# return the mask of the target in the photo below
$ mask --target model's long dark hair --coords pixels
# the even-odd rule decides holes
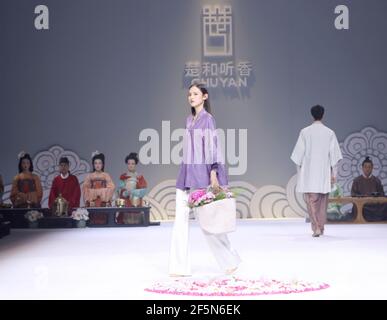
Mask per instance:
[[[32,172],[33,172],[33,163],[31,158],[29,154],[27,153],[23,155],[19,160],[18,169],[20,174],[22,171],[23,173],[22,162],[24,159],[28,159],[30,163],[29,171]]]
[[[204,101],[204,105],[203,106],[206,111],[211,114],[212,114],[210,105],[209,96],[208,90],[205,88],[203,84],[194,84],[190,85],[189,89],[193,88],[191,87],[196,87],[201,91],[203,95],[206,94],[208,95],[207,99]],[[191,107],[191,112],[194,117],[196,114],[196,112],[194,107]]]

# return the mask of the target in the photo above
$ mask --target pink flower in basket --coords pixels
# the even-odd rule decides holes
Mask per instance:
[[[219,193],[215,194],[210,190],[212,189],[204,190],[206,189],[201,189],[195,191],[190,194],[188,202],[190,208],[193,208],[202,206],[210,203],[216,201],[231,198],[235,198],[235,193],[227,189],[222,189]]]
[[[197,190],[193,192],[192,192],[189,197],[189,203],[191,203],[195,202],[200,198],[206,194],[206,190]]]

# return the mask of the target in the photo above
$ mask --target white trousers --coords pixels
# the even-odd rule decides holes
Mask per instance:
[[[188,203],[189,192],[178,189],[176,189],[176,204],[175,219],[172,234],[172,240],[170,253],[169,272],[170,274],[183,275],[191,275],[191,265],[189,247],[189,216],[190,210]],[[210,248],[222,270],[226,271],[237,267],[241,261],[241,260],[238,254],[232,247],[226,234],[210,234],[203,230],[202,230]]]

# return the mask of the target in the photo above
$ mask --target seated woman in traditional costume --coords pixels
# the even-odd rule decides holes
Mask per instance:
[[[80,200],[81,194],[79,182],[76,176],[72,175],[69,169],[70,163],[67,157],[61,157],[59,161],[59,168],[60,174],[54,178],[51,188],[48,202],[49,208],[52,208],[58,196],[62,195],[61,196],[68,201],[68,213],[71,213],[72,209],[80,207]]]
[[[385,196],[384,188],[379,178],[372,175],[373,167],[373,163],[370,157],[366,157],[362,164],[362,168],[363,174],[360,176],[354,179],[351,190],[351,197],[358,197]],[[366,204],[363,209],[363,213],[364,217],[367,221],[376,221],[387,220],[387,204]],[[353,213],[356,217],[356,208],[354,205],[353,209]]]
[[[92,154],[92,160],[93,172],[87,175],[82,187],[83,195],[86,207],[103,207],[110,206],[114,192],[115,186],[109,174],[104,172],[105,162],[105,155],[97,151]],[[98,224],[105,224],[107,220],[107,214],[92,214],[90,218],[91,223]]]
[[[15,176],[13,180],[10,198],[14,208],[39,208],[41,205],[42,195],[43,197],[41,182],[39,176],[33,173],[33,164],[30,155],[22,151],[19,155],[19,163],[18,168],[19,170],[19,174]]]
[[[127,166],[127,172],[123,173],[120,177],[119,188],[118,187],[119,198],[125,200],[125,207],[139,206],[143,206],[143,198],[147,192],[147,183],[144,177],[136,171],[136,167],[139,161],[137,153],[130,153],[125,159],[125,163]],[[117,218],[117,223],[126,223],[126,221],[130,216],[126,214],[119,214]]]

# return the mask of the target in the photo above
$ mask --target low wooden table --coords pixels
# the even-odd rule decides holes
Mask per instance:
[[[0,213],[0,239],[5,236],[10,234],[10,221],[6,220]]]
[[[29,228],[29,224],[27,219],[23,216],[29,211],[38,211],[43,213],[44,217],[51,215],[51,210],[47,208],[2,208],[1,207],[0,212],[4,217],[6,219],[11,222],[11,228]]]
[[[89,213],[89,217],[93,214],[97,214],[99,213],[108,215],[107,224],[94,224],[88,221],[87,225],[90,227],[122,227],[151,226],[160,225],[160,222],[150,222],[150,207],[88,207],[86,208]],[[138,213],[142,215],[143,219],[143,224],[120,224],[116,222],[116,213]]]
[[[367,221],[364,219],[363,212],[364,205],[369,204],[380,204],[387,203],[387,197],[338,197],[336,198],[329,198],[329,203],[338,203],[343,204],[352,203],[356,206],[357,210],[357,214],[353,223],[359,223],[357,224],[368,223],[387,223],[387,221],[377,221],[373,222]]]
[[[99,213],[107,214],[107,224],[94,224],[87,220],[87,226],[92,227],[143,227],[160,225],[160,222],[150,222],[150,207],[125,207],[121,208],[117,207],[90,207],[86,208],[90,215]],[[29,224],[27,220],[24,216],[26,212],[35,210],[43,213],[44,218],[38,220],[39,228],[69,228],[76,227],[75,220],[68,216],[58,217],[53,216],[51,210],[48,208],[0,208],[0,214],[11,223],[11,228],[29,228]],[[116,212],[125,213],[140,213],[142,218],[142,223],[130,224],[122,224],[116,223]]]

